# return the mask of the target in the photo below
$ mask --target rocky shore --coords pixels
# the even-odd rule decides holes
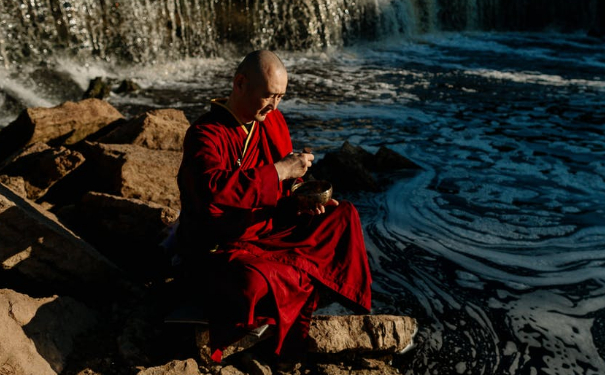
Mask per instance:
[[[306,360],[283,367],[265,361],[250,348],[234,346],[221,365],[207,359],[203,326],[192,324],[167,324],[164,320],[182,301],[183,297],[170,262],[171,253],[165,244],[180,209],[176,176],[181,158],[182,141],[189,122],[182,111],[171,109],[153,110],[128,120],[105,100],[87,99],[79,102],[67,102],[53,108],[29,108],[0,132],[0,283],[0,374],[79,374],[154,374],[395,374],[406,367],[401,352],[411,346],[417,323],[412,318],[386,315],[350,316],[316,316],[313,321]],[[346,142],[339,152],[327,154],[313,169],[314,178],[330,179],[336,191],[359,190],[378,191],[393,170],[418,168],[411,162],[385,147],[373,155]]]

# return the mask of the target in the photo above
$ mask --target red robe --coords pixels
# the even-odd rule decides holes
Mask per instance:
[[[255,122],[249,132],[220,101],[211,102],[211,110],[200,118],[188,129],[184,144],[184,154],[178,177],[182,207],[178,238],[181,247],[189,258],[189,265],[203,273],[200,287],[212,300],[210,306],[216,321],[235,315],[220,308],[238,293],[225,292],[223,286],[240,279],[239,270],[252,269],[265,279],[272,296],[272,309],[256,309],[258,300],[252,295],[239,325],[250,328],[267,322],[277,324],[276,352],[279,353],[285,338],[297,320],[306,315],[307,323],[318,299],[313,287],[319,282],[363,310],[369,311],[371,304],[371,279],[359,216],[352,204],[345,202],[323,215],[296,217],[295,213],[280,206],[287,201],[289,182],[280,182],[274,164],[292,151],[290,135],[282,114],[276,110],[270,112],[263,123]],[[228,344],[229,338],[221,338],[215,334],[214,345],[217,350]]]

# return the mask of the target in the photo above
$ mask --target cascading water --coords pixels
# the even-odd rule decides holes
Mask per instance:
[[[291,50],[313,50],[344,45],[358,39],[374,39],[393,34],[399,35],[411,33],[414,20],[409,1],[372,0],[278,1],[271,0],[221,1],[198,0],[124,1],[92,0],[1,0],[2,10],[0,17],[0,57],[5,67],[18,63],[47,59],[51,54],[64,53],[85,58],[116,59],[125,63],[152,63],[158,60],[168,61],[184,57],[207,57],[227,54],[233,47],[254,48],[283,48]]]
[[[603,15],[605,6],[597,0],[566,1],[442,0],[327,0],[317,1],[233,0],[223,1],[201,0],[0,0],[0,64],[6,67],[19,63],[43,61],[56,54],[108,60],[116,59],[123,63],[152,63],[158,60],[168,61],[185,57],[199,57],[222,56],[236,48],[252,49],[263,48],[295,50],[318,50],[352,44],[362,40],[373,40],[413,35],[418,33],[445,30],[509,30],[542,29],[546,27],[603,31]]]

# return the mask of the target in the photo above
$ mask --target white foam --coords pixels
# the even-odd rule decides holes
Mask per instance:
[[[0,70],[0,91],[3,91],[22,102],[26,107],[51,107],[57,104],[51,100],[39,96],[37,88],[8,77],[8,75]]]

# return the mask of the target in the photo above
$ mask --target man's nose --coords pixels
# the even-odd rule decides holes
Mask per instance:
[[[280,99],[277,97],[272,97],[270,101],[270,102],[273,107],[273,109],[277,109],[278,103],[279,105]]]

